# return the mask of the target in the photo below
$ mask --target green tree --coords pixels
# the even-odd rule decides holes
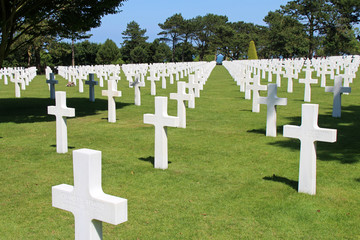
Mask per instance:
[[[310,58],[313,56],[316,45],[316,35],[321,33],[324,27],[324,23],[327,21],[329,11],[331,11],[331,7],[327,0],[294,0],[288,2],[285,6],[281,6],[283,13],[292,17],[296,19],[301,22],[304,26],[307,33],[308,39],[308,57]]]
[[[172,53],[171,49],[170,48],[166,43],[162,42],[158,39],[155,39],[150,45],[148,49],[149,49],[148,53],[149,59],[148,58],[148,63],[156,63],[169,62],[171,61]]]
[[[116,42],[111,41],[113,40],[107,39],[104,44],[101,45],[97,53],[96,59],[96,63],[99,64],[111,64],[118,59],[119,55],[119,50],[115,43]]]
[[[247,53],[248,59],[252,60],[254,59],[258,59],[257,53],[254,41],[250,41],[249,45],[248,54]]]
[[[157,34],[159,35],[163,35],[162,39],[161,40],[169,42],[171,42],[172,48],[172,60],[174,63],[175,59],[175,54],[176,44],[182,39],[183,33],[187,30],[186,28],[185,21],[182,16],[181,14],[174,14],[174,15],[166,19],[167,20],[163,23],[158,23],[159,27],[164,30]]]
[[[136,62],[135,61],[135,60],[131,58],[131,51],[135,49],[136,47],[140,46],[144,49],[145,49],[145,45],[148,38],[145,34],[146,33],[146,29],[141,29],[139,25],[139,24],[134,21],[131,21],[131,22],[127,24],[127,26],[126,30],[122,32],[123,37],[124,41],[122,45],[121,52],[124,61],[130,63]],[[139,52],[139,49],[136,51]]]
[[[119,12],[119,8],[124,0],[109,0],[105,1],[101,0],[75,0],[15,0],[11,1],[1,0],[0,5],[0,10],[1,14],[0,21],[0,68],[4,60],[10,53],[15,51],[20,48],[29,44],[38,36],[51,35],[55,36],[57,35],[62,37],[69,36],[75,32],[86,31],[99,26],[101,22],[101,18],[105,15]],[[25,40],[21,37],[26,34],[31,37]]]
[[[95,65],[96,63],[96,61],[97,53],[101,45],[96,43],[92,43],[87,40],[84,41],[79,43],[76,43],[74,47],[75,49],[75,61],[77,64],[78,65]]]
[[[263,20],[268,24],[267,41],[267,46],[269,55],[274,57],[278,57],[282,56],[286,58],[296,56],[301,57],[307,55],[307,36],[303,26],[299,21],[289,16],[286,16],[277,11],[273,12],[269,12],[267,16]]]
[[[194,35],[194,40],[197,46],[198,53],[200,61],[202,61],[205,55],[211,53],[215,55],[218,48],[219,47],[216,41],[215,36],[217,29],[221,26],[226,24],[229,19],[225,16],[218,15],[212,14],[208,14],[203,17],[199,16],[193,19],[194,23],[196,27]]]
[[[133,63],[146,63],[148,59],[148,54],[146,49],[142,46],[138,46],[131,50],[130,55],[131,58]]]

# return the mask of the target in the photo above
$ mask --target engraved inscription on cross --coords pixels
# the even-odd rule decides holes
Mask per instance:
[[[166,169],[168,168],[168,148],[167,131],[167,127],[179,127],[179,117],[168,116],[167,111],[167,97],[155,97],[155,114],[144,114],[144,124],[151,124],[155,126],[155,147],[154,166],[155,168]]]
[[[306,193],[311,195],[315,195],[316,191],[316,141],[329,142],[336,142],[337,130],[333,129],[322,128],[318,127],[318,112],[319,104],[302,104],[302,115],[301,126],[284,125],[283,130],[283,137],[296,138],[300,140],[300,156],[299,173],[298,192]]]
[[[68,108],[66,105],[66,92],[64,91],[57,91],[55,94],[55,106],[48,106],[48,114],[51,115],[55,115],[56,117],[56,145],[57,153],[65,153],[68,151],[67,130],[67,121],[66,117],[75,117],[75,109],[73,108]]]
[[[127,199],[105,194],[102,189],[101,178],[101,151],[86,149],[73,150],[73,162],[74,186],[63,184],[52,187],[52,206],[61,209],[72,212],[75,218],[75,240],[98,240],[102,239],[102,222],[105,222],[116,225],[127,221]]]

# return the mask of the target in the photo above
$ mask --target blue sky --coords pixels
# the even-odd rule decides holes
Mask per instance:
[[[184,18],[187,19],[199,16],[203,16],[209,13],[220,15],[226,15],[230,22],[234,22],[241,21],[254,23],[260,25],[265,25],[263,19],[269,11],[273,11],[280,8],[280,5],[285,5],[289,0],[180,0],[176,1],[166,0],[129,0],[120,8],[123,11],[114,15],[108,15],[102,18],[102,23],[100,27],[91,30],[89,33],[94,34],[88,41],[99,43],[104,43],[107,38],[112,39],[119,47],[123,40],[121,33],[126,29],[127,23],[134,21],[138,23],[141,29],[146,29],[147,31],[145,35],[149,37],[148,41],[150,42],[159,37],[157,34],[162,30],[158,27],[158,23],[163,23],[169,17],[177,13],[181,13]]]

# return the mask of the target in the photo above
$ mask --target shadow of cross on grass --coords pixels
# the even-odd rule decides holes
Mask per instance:
[[[147,158],[141,157],[143,158],[139,158],[139,160],[147,162],[150,162],[154,167],[154,162],[155,160],[153,156],[148,156]],[[171,164],[171,161],[168,161],[168,164]]]
[[[7,98],[5,99],[0,99],[0,112],[2,113],[0,116],[0,122],[29,123],[40,122],[55,121],[55,117],[47,114],[47,107],[56,105],[54,100],[47,98]],[[67,98],[67,107],[75,108],[75,117],[82,117],[97,114],[98,111],[107,111],[108,107],[108,101],[104,99],[98,99],[94,102],[89,102],[89,98]],[[121,102],[116,102],[116,109],[120,109],[127,106],[133,104]]]
[[[319,115],[318,127],[323,128],[337,129],[337,141],[333,143],[317,142],[317,160],[324,161],[338,161],[343,164],[353,164],[360,161],[360,139],[359,135],[360,131],[360,106],[350,105],[352,106],[342,107],[342,114],[341,118],[332,118],[332,109],[329,108],[329,111],[325,114]],[[296,150],[300,150],[300,141],[297,139],[289,139],[287,140],[276,141],[268,144]],[[301,117],[291,117],[288,124],[300,126],[301,122]]]
[[[267,176],[262,179],[271,181],[284,183],[289,186],[293,188],[294,190],[298,191],[298,181],[288,179],[288,178],[277,176],[274,174],[271,176]]]

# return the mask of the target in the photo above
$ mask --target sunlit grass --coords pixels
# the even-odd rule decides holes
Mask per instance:
[[[359,76],[353,81],[351,94],[343,96],[342,119],[331,118],[332,96],[317,84],[312,87],[312,102],[320,105],[319,126],[338,129],[338,141],[334,143],[318,143],[317,180],[317,194],[313,196],[297,193],[299,150],[299,141],[282,137],[282,125],[288,124],[299,125],[304,86],[294,80],[294,94],[286,93],[287,79],[283,80],[277,96],[288,98],[288,106],[278,106],[278,138],[265,137],[266,106],[261,105],[261,113],[251,113],[251,101],[246,100],[224,67],[217,65],[196,102],[196,109],[187,109],[187,129],[168,128],[169,152],[169,167],[166,171],[154,169],[151,160],[154,155],[154,127],[143,123],[143,113],[154,113],[154,97],[150,95],[150,83],[142,91],[142,106],[134,106],[134,89],[130,89],[124,75],[118,84],[123,96],[117,99],[117,123],[107,123],[107,97],[102,97],[100,87],[96,86],[96,102],[88,102],[88,89],[86,85],[83,93],[79,93],[77,87],[65,87],[66,81],[57,75],[59,82],[55,90],[67,91],[67,106],[76,108],[76,118],[68,118],[68,135],[69,153],[57,155],[55,145],[55,117],[46,114],[46,107],[55,103],[49,99],[49,91],[44,76],[37,76],[21,94],[21,99],[14,99],[14,85],[0,83],[0,154],[1,168],[0,180],[2,184],[0,195],[0,239],[74,239],[74,218],[71,213],[51,207],[51,187],[62,183],[73,184],[72,149],[88,148],[102,151],[102,184],[105,193],[128,199],[128,222],[115,226],[103,223],[103,239],[358,239],[360,212],[360,176],[359,171],[360,149],[360,111]],[[168,96],[170,92],[176,92],[176,86],[168,83],[165,91],[157,82],[157,95]],[[169,115],[176,115],[176,101],[169,100]]]

